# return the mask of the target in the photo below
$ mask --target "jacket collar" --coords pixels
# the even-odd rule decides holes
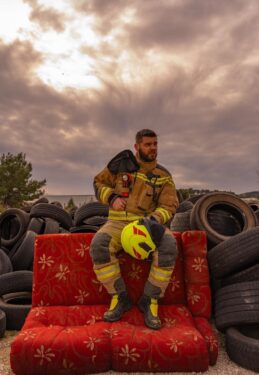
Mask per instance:
[[[146,162],[141,159],[138,154],[134,155],[136,156],[137,161],[140,166],[140,168],[148,172],[148,171],[152,171],[155,167],[156,169],[157,161],[155,160],[150,162]]]

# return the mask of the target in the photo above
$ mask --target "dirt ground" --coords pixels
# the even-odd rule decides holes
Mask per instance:
[[[225,342],[224,335],[218,332],[217,333],[219,341],[219,355],[218,360],[215,366],[210,367],[208,371],[201,373],[178,373],[176,374],[180,375],[195,374],[214,375],[249,375],[256,374],[256,372],[250,371],[243,368],[239,366],[230,360],[225,350]],[[18,333],[17,331],[6,331],[4,338],[0,339],[0,375],[13,375],[9,363],[10,346],[14,338]],[[111,371],[101,374],[110,375],[144,375],[146,373],[120,373]],[[173,373],[156,373],[156,375],[167,375]],[[154,373],[147,373],[146,374],[151,375]]]

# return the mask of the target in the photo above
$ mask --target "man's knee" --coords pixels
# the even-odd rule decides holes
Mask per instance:
[[[158,248],[158,266],[161,267],[168,267],[172,266],[175,262],[176,258],[178,254],[177,243],[175,237],[169,233],[165,233]]]
[[[92,258],[94,264],[104,264],[110,262],[111,258],[110,259],[109,246],[111,240],[111,236],[109,234],[102,232],[97,232],[92,241],[90,247],[90,254]]]

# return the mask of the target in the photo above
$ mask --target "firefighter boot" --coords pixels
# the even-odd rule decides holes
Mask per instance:
[[[127,311],[131,308],[132,304],[132,303],[126,292],[123,292],[119,294],[114,294],[112,297],[110,305],[109,310],[105,312],[103,317],[104,321],[111,322],[117,321],[118,320],[122,317],[123,313]]]
[[[160,329],[161,327],[161,323],[160,319],[158,315],[158,300],[145,295],[143,295],[140,299],[138,303],[138,307],[144,314],[145,325],[152,329]]]

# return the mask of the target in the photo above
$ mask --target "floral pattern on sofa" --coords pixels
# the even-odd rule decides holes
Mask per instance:
[[[143,315],[135,305],[118,322],[108,323],[102,320],[103,313],[107,309],[110,298],[103,286],[98,282],[94,274],[89,249],[93,234],[88,233],[42,235],[36,237],[35,248],[32,308],[21,331],[12,344],[10,357],[12,370],[18,375],[82,374],[103,372],[109,370],[131,372],[148,371],[152,372],[193,371],[206,371],[208,366],[216,363],[218,352],[217,339],[209,322],[211,311],[211,294],[209,282],[205,233],[201,231],[190,231],[182,233],[174,232],[177,241],[179,252],[169,286],[164,297],[160,302],[159,311],[163,327],[157,331],[147,328],[144,323]],[[130,295],[135,304],[141,296],[150,267],[150,261],[140,261],[132,258],[123,252],[118,255],[122,273]]]

